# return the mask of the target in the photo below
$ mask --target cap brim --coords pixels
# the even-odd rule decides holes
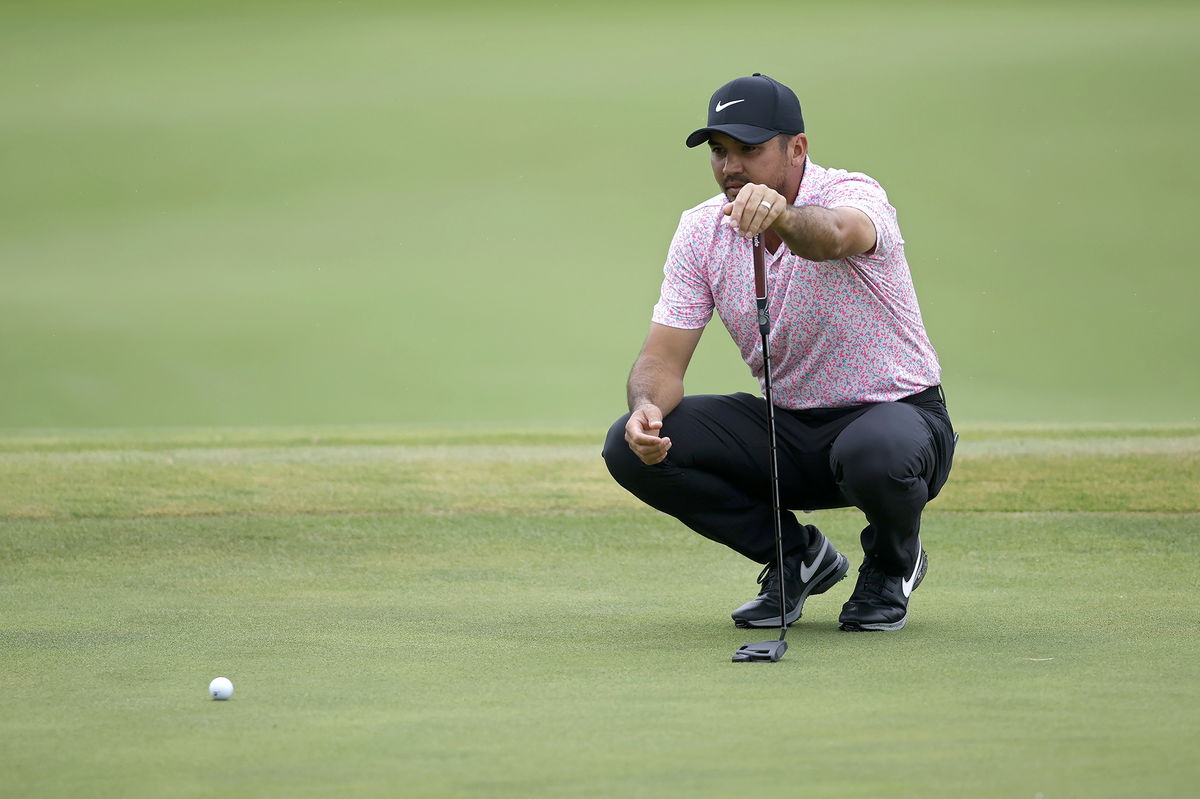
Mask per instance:
[[[738,141],[748,144],[761,144],[776,136],[780,132],[745,124],[729,124],[706,127],[695,131],[686,138],[686,146],[690,148],[695,147],[709,140],[712,133],[717,132],[727,135]]]

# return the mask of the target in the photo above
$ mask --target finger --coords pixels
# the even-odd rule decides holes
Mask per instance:
[[[635,449],[635,453],[645,464],[652,465],[662,462],[666,457],[670,449],[670,444],[669,440],[664,439],[662,445],[658,446]]]
[[[748,204],[758,188],[756,184],[749,183],[742,186],[734,200],[730,216],[739,233],[744,236],[748,236],[748,226],[753,217],[753,210]]]
[[[649,404],[639,407],[634,415],[640,418],[643,423],[643,429],[658,429],[662,427],[663,417],[661,410],[657,406]]]
[[[643,462],[654,463],[661,461],[670,447],[670,440],[658,435],[663,425],[661,409],[651,404],[646,404],[634,410],[626,424],[625,437],[628,445]]]
[[[784,201],[782,195],[770,188],[759,184],[745,184],[735,199],[729,216],[736,222],[738,231],[741,235],[748,238],[763,232],[781,212]]]
[[[765,197],[760,198],[756,197],[756,201],[753,207],[753,213],[752,218],[748,226],[749,231],[752,235],[760,233],[766,228],[766,221],[768,217],[773,210],[773,205],[769,199]]]
[[[751,235],[757,235],[766,230],[779,216],[783,212],[786,200],[776,192],[764,187],[764,191],[756,193],[749,201],[752,205],[747,210],[752,212],[752,218],[747,227]]]
[[[662,421],[657,421],[647,420],[639,413],[631,417],[627,423],[626,428],[626,437],[649,438],[654,440],[658,440],[657,431],[662,427]]]
[[[634,417],[627,423],[625,438],[631,447],[644,447],[655,446],[662,440],[658,434],[658,428],[662,426],[660,422],[656,428],[651,422],[649,428],[644,424],[644,420]]]
[[[785,213],[787,206],[787,202],[781,197],[779,201],[775,203],[767,214],[763,222],[763,231],[770,229],[779,218]]]
[[[632,447],[644,449],[655,448],[661,446],[662,439],[657,436],[639,433],[626,437]]]
[[[736,232],[740,233],[739,220],[739,209],[744,206],[744,202],[740,207],[738,200],[745,189],[744,185],[738,195],[732,201],[728,202],[722,206],[722,212],[729,217],[729,223]]]
[[[668,438],[662,438],[646,436],[637,436],[629,440],[630,447],[636,451],[641,452],[661,451],[664,453],[671,448],[671,440]]]

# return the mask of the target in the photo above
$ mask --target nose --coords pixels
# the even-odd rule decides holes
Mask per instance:
[[[727,153],[723,163],[723,171],[725,175],[733,174],[737,174],[742,171],[740,161],[731,154]]]

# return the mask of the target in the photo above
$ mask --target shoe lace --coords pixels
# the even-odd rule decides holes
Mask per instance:
[[[770,562],[764,566],[756,581],[762,586],[761,593],[768,593],[778,590],[779,582],[779,571],[775,562]],[[788,561],[785,556],[785,568],[790,576],[791,571],[788,567]]]
[[[874,597],[883,597],[887,576],[881,569],[875,567],[869,560],[865,560],[860,569],[860,580],[858,588],[855,593],[864,593]]]

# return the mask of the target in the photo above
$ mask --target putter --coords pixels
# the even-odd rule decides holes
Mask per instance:
[[[765,397],[767,406],[767,425],[770,455],[769,461],[776,550],[776,563],[779,573],[780,634],[777,640],[744,644],[732,655],[732,662],[778,662],[787,650],[786,590],[783,568],[783,551],[781,521],[781,504],[779,494],[774,406],[772,399],[771,366],[769,342],[770,320],[767,297],[767,286],[763,252],[760,236],[756,235],[753,240],[753,255],[757,312],[763,352]]]

